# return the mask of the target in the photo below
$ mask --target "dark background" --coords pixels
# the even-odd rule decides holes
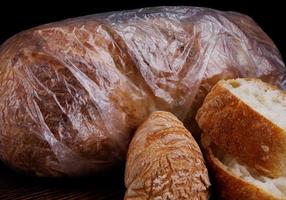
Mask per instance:
[[[63,19],[102,12],[127,9],[155,6],[168,5],[179,5],[196,6],[209,7],[221,10],[229,10],[244,13],[252,17],[273,40],[281,52],[285,61],[286,55],[286,33],[285,29],[286,21],[286,8],[281,1],[271,0],[266,1],[264,0],[257,1],[249,0],[231,0],[227,1],[217,0],[156,0],[152,1],[142,0],[125,1],[119,0],[115,1],[105,0],[94,0],[90,1],[82,0],[75,0],[65,1],[61,0],[55,1],[51,0],[25,1],[11,1],[2,0],[0,4],[0,44],[19,31],[27,29],[37,25]]]

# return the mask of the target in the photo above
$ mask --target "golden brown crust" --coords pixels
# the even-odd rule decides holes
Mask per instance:
[[[143,9],[76,18],[40,26],[21,33],[8,40],[0,48],[0,159],[22,172],[46,176],[72,176],[98,173],[125,160],[128,145],[135,130],[148,116],[152,111],[163,110],[173,112],[196,136],[200,136],[194,117],[205,96],[213,85],[220,79],[249,76],[263,78],[267,81],[283,87],[285,78],[285,68],[278,51],[273,43],[250,18],[236,13],[225,13],[204,8],[180,7]]]
[[[227,89],[224,86],[224,81],[220,81],[211,91],[206,97],[202,106],[197,113],[196,119],[201,129],[210,136],[212,141],[222,149],[237,159],[260,172],[261,174],[273,177],[277,177],[286,173],[286,134],[284,130],[274,124],[269,120],[262,116],[234,95]]]
[[[62,24],[56,24],[40,27],[24,32],[8,41],[1,49],[4,53],[0,54],[1,73],[0,82],[1,102],[0,107],[5,110],[0,117],[2,123],[0,133],[0,156],[3,161],[17,170],[40,176],[61,176],[65,175],[74,176],[90,174],[94,174],[116,166],[124,158],[132,132],[149,114],[149,106],[153,106],[153,97],[150,93],[146,84],[139,75],[135,75],[138,71],[126,53],[120,51],[125,48],[124,43],[119,47],[110,49],[114,41],[105,37],[109,30],[94,20]],[[137,88],[123,80],[118,84],[114,84],[122,77],[131,79],[136,82]],[[92,32],[93,46],[89,46],[87,42]],[[102,64],[106,68],[103,76],[97,74],[104,70],[99,68]],[[115,64],[109,64],[121,57],[126,58]],[[107,52],[115,58],[107,57],[103,52]],[[101,48],[101,53],[93,49],[94,47]],[[88,82],[92,84],[92,88],[84,85]],[[80,73],[84,74],[85,78],[78,77]],[[114,33],[110,33],[109,37],[112,37]],[[98,31],[100,25],[102,32]],[[108,119],[112,119],[109,125]],[[105,99],[106,105],[102,104]],[[104,97],[97,94],[102,93]],[[124,68],[125,64],[129,68]],[[128,73],[133,75],[128,77]],[[107,85],[112,85],[111,89]],[[115,92],[110,92],[112,88]]]
[[[213,178],[215,191],[221,200],[280,200],[280,198],[274,196],[250,183],[235,175],[227,169],[227,167],[220,162],[214,155],[212,149],[212,144],[205,145],[204,137],[204,133],[202,136],[202,142],[204,154],[212,177]]]
[[[151,114],[149,118],[140,126],[132,140],[129,147],[125,175],[125,182],[127,189],[125,196],[125,200],[164,199],[188,199],[201,200],[209,198],[209,190],[210,184],[207,170],[200,149],[190,133],[176,117],[170,113],[157,111]]]

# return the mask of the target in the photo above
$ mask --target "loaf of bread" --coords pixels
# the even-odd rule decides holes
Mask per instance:
[[[137,200],[158,199],[203,200],[209,198],[209,190],[210,184],[207,171],[202,154],[199,147],[189,131],[184,126],[182,122],[177,119],[174,115],[168,112],[156,111],[150,115],[147,119],[137,130],[129,146],[125,174],[125,184],[127,188],[125,195],[125,200]]]
[[[194,117],[208,91],[218,80],[239,77],[258,77],[281,88],[285,87],[285,68],[277,48],[268,37],[249,17],[233,12],[222,12],[204,8],[182,7],[161,7],[94,15],[48,24],[25,31],[11,38],[0,47],[0,159],[16,170],[40,176],[75,176],[98,173],[115,166],[125,159],[128,146],[133,133],[152,111],[159,110],[169,111],[176,115],[195,135],[199,134]]]
[[[252,169],[240,163],[233,157],[229,155],[223,151],[218,146],[211,142],[208,134],[202,134],[202,144],[204,148],[205,156],[208,163],[209,170],[213,176],[213,179],[215,183],[214,187],[215,187],[214,193],[222,200],[286,200],[286,176],[282,176],[278,178],[274,178],[266,177],[256,172]]]
[[[197,122],[204,132],[208,134],[212,142],[240,161],[264,175],[272,177],[286,176],[286,93],[272,86],[257,79],[233,79],[235,80],[220,81],[214,86],[210,93],[206,97],[202,106],[197,113]]]

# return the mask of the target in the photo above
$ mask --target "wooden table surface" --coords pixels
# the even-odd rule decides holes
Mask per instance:
[[[63,179],[53,179],[41,178],[29,177],[20,175],[9,169],[0,162],[0,199],[7,200],[16,200],[20,199],[29,200],[33,200],[37,199],[42,200],[46,199],[51,200],[64,200],[75,199],[84,200],[88,199],[99,200],[122,200],[124,196],[125,189],[123,179],[123,168],[116,172],[108,173],[108,175],[99,177],[79,178],[73,179],[69,178]]]
[[[125,191],[124,182],[123,167],[116,172],[111,172],[104,176],[97,177],[81,178],[68,178],[64,179],[52,178],[43,178],[29,177],[17,174],[17,173],[7,168],[7,167],[0,163],[0,200],[72,200],[123,200],[124,195]],[[215,196],[215,192],[212,192],[211,200],[216,200],[219,198]]]

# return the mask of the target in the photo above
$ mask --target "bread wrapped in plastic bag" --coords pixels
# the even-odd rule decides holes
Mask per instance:
[[[206,94],[218,80],[239,77],[257,77],[285,89],[285,67],[277,49],[269,37],[247,16],[233,12],[223,12],[205,8],[185,7],[160,7],[99,14],[48,24],[25,31],[11,38],[0,47],[0,158],[7,164],[17,170],[41,176],[75,176],[99,173],[112,167],[124,160],[130,140],[134,131],[152,111],[159,110],[170,111],[185,123],[193,133],[199,134],[194,117]]]

